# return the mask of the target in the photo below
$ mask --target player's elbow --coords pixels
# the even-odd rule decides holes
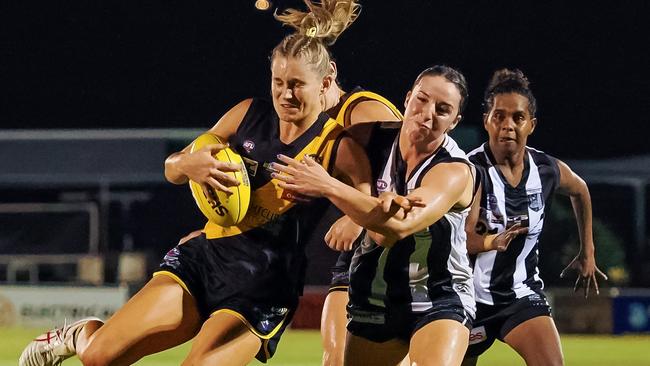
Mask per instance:
[[[571,189],[572,188],[569,192],[569,196],[573,199],[586,200],[590,199],[590,195],[588,187],[586,182],[580,177],[576,176],[576,178],[572,185]]]
[[[164,172],[165,178],[168,182],[179,185],[184,184],[188,182],[188,178],[177,169],[178,160],[177,157],[177,153],[171,155],[165,160],[164,167]]]
[[[402,226],[399,222],[395,223],[396,222],[388,222],[384,225],[378,226],[375,231],[380,234],[384,237],[384,244],[381,246],[389,247],[393,247],[394,243],[407,237],[411,233]]]

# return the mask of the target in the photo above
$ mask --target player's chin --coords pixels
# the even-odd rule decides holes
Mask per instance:
[[[289,122],[296,122],[301,121],[304,117],[300,110],[297,108],[281,108],[277,111],[279,117],[282,121]]]
[[[517,141],[510,139],[500,139],[498,142],[498,146],[505,151],[518,151],[520,147],[520,146],[517,142]]]
[[[410,142],[414,144],[426,142],[433,140],[432,134],[431,134],[430,130],[420,129],[415,129],[408,134]]]

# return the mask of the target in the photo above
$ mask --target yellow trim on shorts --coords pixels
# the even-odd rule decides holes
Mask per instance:
[[[337,286],[333,286],[328,289],[328,294],[329,292],[340,291],[348,291],[349,287],[349,285],[339,285]]]
[[[193,296],[191,292],[188,288],[187,286],[182,279],[175,274],[169,271],[163,271],[158,271],[153,273],[152,277],[154,277],[158,275],[163,275],[169,277],[178,283],[189,295]]]
[[[223,312],[232,315],[236,317],[244,323],[249,329],[253,333],[258,337],[264,340],[270,339],[280,330],[286,319],[286,314],[282,321],[267,335],[264,335],[258,332],[244,316],[236,311],[229,309],[219,309],[211,314],[210,316]]]
[[[268,347],[270,340],[266,339],[262,340],[262,348],[264,351],[266,360],[269,360],[271,357],[270,351],[269,351]]]

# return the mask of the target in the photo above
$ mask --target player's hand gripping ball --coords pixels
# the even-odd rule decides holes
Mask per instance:
[[[239,171],[227,173],[239,181],[240,185],[229,187],[233,194],[229,195],[215,189],[210,190],[215,199],[206,196],[200,184],[190,180],[189,183],[192,194],[197,205],[208,220],[218,225],[226,227],[238,224],[245,217],[250,201],[251,193],[250,182],[241,156],[228,147],[214,154],[214,158],[221,161],[239,164],[243,168]],[[197,151],[207,145],[216,144],[223,144],[218,137],[210,134],[203,134],[192,143],[191,152]]]

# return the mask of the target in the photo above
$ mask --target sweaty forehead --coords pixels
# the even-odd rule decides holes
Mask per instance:
[[[311,77],[315,74],[305,62],[298,58],[277,56],[274,59],[271,65],[271,71],[274,78],[277,77],[285,79],[290,79],[294,78],[303,79]]]
[[[461,95],[456,85],[442,76],[437,75],[435,76],[426,76],[421,79],[414,89],[415,92],[422,92],[431,97],[445,101],[456,106],[460,104]]]
[[[517,93],[505,93],[503,94],[498,94],[494,96],[494,102],[493,109],[498,110],[513,111],[511,112],[522,111],[527,112],[529,102],[527,98]]]

